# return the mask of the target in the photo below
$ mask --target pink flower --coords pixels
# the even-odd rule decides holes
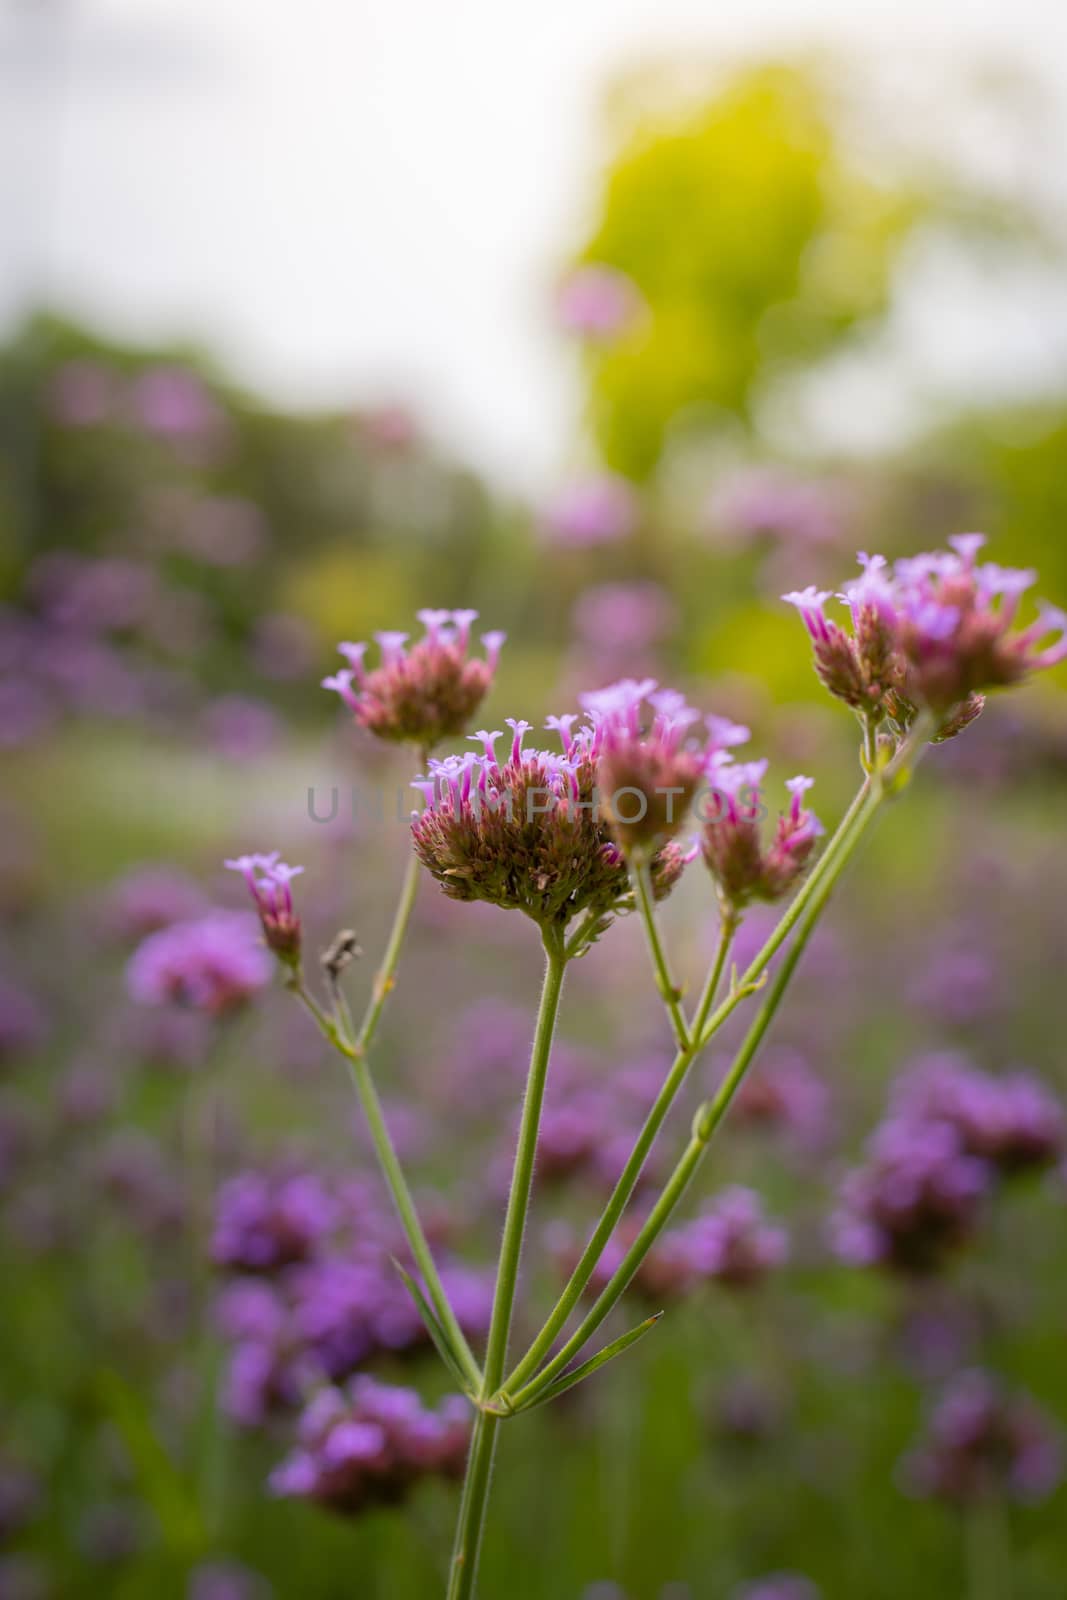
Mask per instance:
[[[154,1005],[176,1002],[219,1016],[238,1009],[270,981],[272,966],[269,954],[259,940],[255,920],[247,914],[217,910],[195,920],[176,923],[147,937],[134,953],[127,967],[127,983],[131,996],[139,1002]]]
[[[443,739],[462,734],[491,686],[505,635],[496,630],[481,636],[486,652],[485,659],[468,657],[471,626],[478,614],[475,610],[424,610],[417,615],[425,630],[424,637],[409,647],[406,632],[383,632],[376,635],[382,661],[376,669],[368,670],[364,663],[366,643],[341,643],[339,650],[349,664],[346,669],[322,680],[322,686],[339,694],[360,725],[383,740],[412,742],[429,750]]]

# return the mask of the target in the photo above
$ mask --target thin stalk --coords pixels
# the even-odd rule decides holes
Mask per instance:
[[[479,1411],[474,1423],[452,1555],[446,1600],[470,1600],[475,1592],[477,1569],[500,1418],[485,1411]]]
[[[651,1148],[695,1057],[700,1027],[695,1023],[688,1043],[678,1054],[658,1094],[592,1236],[547,1320],[529,1349],[507,1379],[505,1389],[510,1394],[532,1377],[584,1292],[633,1192]],[[733,917],[724,916],[716,953],[697,1011],[697,1022],[705,1021],[725,968],[736,927]]]
[[[401,951],[416,898],[419,880],[419,861],[413,851],[409,857],[398,903],[383,959],[375,976],[371,996],[354,1043],[357,1050],[363,1052],[368,1050],[373,1040],[387,999],[395,984],[395,977]]]
[[[862,803],[849,809],[847,822],[835,837],[836,849],[822,859],[831,861],[828,870],[818,879],[815,894],[807,896],[803,921],[726,1078],[712,1101],[700,1109],[694,1121],[692,1137],[659,1198],[619,1266],[574,1334],[556,1356],[523,1389],[508,1392],[511,1405],[527,1407],[573,1358],[612,1311],[684,1195],[724,1114],[775,1014],[804,949],[839,876],[886,795],[881,783],[874,787],[864,786]]]
[[[419,865],[413,853],[408,863],[387,944],[358,1033],[354,1033],[348,1010],[339,988],[334,988],[335,1014],[330,1018],[309,992],[299,971],[292,976],[289,985],[311,1014],[324,1035],[345,1060],[375,1147],[377,1158],[414,1261],[422,1277],[429,1296],[473,1392],[481,1388],[482,1374],[445,1292],[385,1120],[383,1110],[367,1059],[388,996],[394,986],[396,971],[418,889]]]
[[[737,926],[736,912],[724,912],[718,951],[688,1033],[688,1044],[678,1054],[584,1252],[549,1317],[530,1348],[508,1378],[504,1392],[513,1403],[521,1386],[530,1380],[586,1288],[625,1209],[655,1139],[685,1079],[692,1062],[745,996],[753,992],[768,964],[837,862],[844,844],[872,789],[869,778],[861,785],[817,865],[740,981],[732,982],[730,992],[709,1019]],[[564,1363],[560,1353],[547,1370],[559,1371]],[[567,1359],[574,1354],[573,1339],[566,1345]]]
[[[689,1034],[679,992],[672,978],[656,920],[654,896],[648,859],[644,853],[634,853],[629,862],[631,880],[637,905],[640,912],[658,988],[666,1007],[677,1044],[683,1052],[688,1048]]]
[[[387,1184],[414,1261],[423,1279],[427,1292],[474,1392],[481,1384],[481,1373],[443,1287],[416,1210],[415,1203],[388,1131],[382,1107],[366,1058],[361,1054],[346,1055],[350,1073],[374,1144],[379,1164]]]
[[[552,1043],[567,962],[562,934],[546,929],[544,936],[546,965],[533,1043],[502,1240],[486,1352],[481,1398],[483,1402],[496,1393],[503,1377],[533,1177],[537,1141]],[[457,1530],[448,1595],[450,1600],[468,1600],[475,1592],[478,1561],[485,1522],[498,1419],[482,1409],[476,1422],[468,1462]]]

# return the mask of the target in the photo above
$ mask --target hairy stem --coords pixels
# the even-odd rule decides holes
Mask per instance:
[[[544,938],[546,963],[504,1226],[484,1368],[483,1402],[496,1393],[503,1377],[533,1177],[535,1156],[549,1062],[567,962],[562,934],[546,928]],[[477,1567],[486,1515],[493,1457],[499,1418],[483,1410],[475,1423],[459,1516],[448,1595],[450,1600],[468,1600],[475,1592]]]
[[[556,1304],[530,1348],[507,1379],[506,1390],[510,1394],[530,1378],[546,1355],[589,1282],[633,1192],[650,1150],[688,1072],[697,1051],[698,1026],[694,1025],[690,1040],[677,1055],[652,1107],[592,1236]],[[724,917],[716,954],[697,1012],[698,1021],[705,1021],[727,961],[736,925],[732,917]]]
[[[784,923],[787,932],[799,923],[796,936],[785,957],[727,1075],[712,1101],[698,1111],[689,1143],[658,1200],[617,1269],[573,1335],[555,1357],[525,1387],[507,1392],[511,1405],[528,1406],[581,1349],[614,1308],[676,1208],[702,1160],[706,1150],[771,1023],[806,946],[838,879],[890,790],[880,776],[862,787],[812,876],[744,977],[747,981],[774,954],[786,936],[777,937]],[[905,766],[917,747],[909,740],[886,777]]]
[[[681,997],[671,975],[655,916],[655,906],[649,862],[645,853],[635,853],[629,860],[630,873],[636,903],[640,912],[658,988],[666,1007],[677,1044],[682,1052],[688,1048],[689,1034],[681,1003]]]
[[[329,1041],[344,1057],[375,1147],[375,1152],[414,1261],[460,1365],[474,1393],[481,1387],[482,1375],[445,1292],[416,1209],[415,1203],[391,1138],[367,1059],[389,993],[395,985],[395,975],[417,892],[420,866],[413,853],[408,863],[384,956],[375,976],[372,992],[358,1031],[354,1033],[340,990],[335,991],[335,1015],[328,1016],[309,993],[300,974],[295,974],[290,985]]]

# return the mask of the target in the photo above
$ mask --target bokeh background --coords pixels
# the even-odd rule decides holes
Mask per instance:
[[[989,8],[746,4],[710,21],[698,4],[502,7],[21,0],[0,19],[0,431],[0,1184],[1,1198],[0,1596],[406,1600],[440,1591],[457,1488],[438,1479],[348,1520],[267,1492],[309,1383],[362,1371],[436,1401],[446,1387],[388,1264],[397,1242],[341,1068],[280,992],[226,1018],[136,1004],[124,976],[133,949],[152,930],[243,900],[221,857],[275,845],[308,868],[299,886],[312,949],[353,924],[367,953],[351,984],[365,992],[407,850],[404,760],[370,747],[318,687],[340,640],[407,625],[420,605],[472,606],[509,636],[488,713],[539,718],[622,673],[649,672],[750,725],[776,776],[812,771],[823,818],[839,815],[857,775],[851,719],[820,695],[785,589],[849,577],[857,549],[909,554],[983,527],[999,561],[1040,568],[1043,594],[1067,602],[1067,22],[1038,3]],[[652,1337],[581,1393],[506,1430],[484,1566],[487,1600],[717,1600],[742,1595],[1058,1600],[1067,1590],[1060,1432],[1067,1424],[1062,961],[1067,942],[1064,672],[1000,703],[929,762],[839,895],[764,1059],[689,1203],[694,1217],[731,1184],[752,1188],[789,1237],[789,1260],[756,1284],[686,1283]],[[427,881],[377,1057],[391,1122],[474,1330],[483,1320],[540,965],[534,929],[502,912],[448,904]],[[635,929],[621,925],[572,972],[545,1135],[520,1322],[531,1333],[666,1063],[670,1043]],[[930,1058],[1001,1091],[1027,1073],[1028,1141],[987,1165],[981,1204],[927,1273],[858,1267],[839,1246],[842,1184]],[[665,914],[677,967],[697,983],[715,934],[712,894],[694,867]],[[296,1181],[306,1228],[266,1273],[233,1243]],[[692,1104],[724,1070],[728,1037],[694,1075]],[[657,1150],[666,1163],[688,1125],[682,1109]]]

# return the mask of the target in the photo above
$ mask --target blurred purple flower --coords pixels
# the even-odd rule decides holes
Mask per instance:
[[[265,702],[248,696],[234,694],[219,697],[209,704],[202,716],[203,731],[210,745],[232,761],[255,760],[276,746],[282,734],[282,723],[276,712]]]
[[[602,263],[587,263],[575,267],[560,284],[556,298],[556,313],[560,327],[566,332],[597,343],[610,342],[633,326],[643,309],[641,296],[630,278],[618,269]]]
[[[242,1564],[228,1560],[213,1560],[200,1564],[191,1574],[185,1600],[271,1600],[274,1591],[265,1578]]]
[[[562,489],[545,509],[545,526],[550,535],[559,542],[578,548],[620,541],[633,534],[638,522],[638,504],[634,489],[625,478],[614,474],[604,473],[575,480]]]
[[[947,1255],[971,1238],[992,1182],[990,1166],[968,1153],[956,1130],[947,1123],[900,1116],[887,1120],[870,1139],[866,1163],[845,1177],[830,1225],[831,1241],[840,1258],[855,1265],[883,1265],[902,1271],[923,1273],[941,1267]]]
[[[16,980],[0,977],[0,1064],[19,1056],[30,1054],[41,1046],[47,1037],[49,1030],[47,1018],[41,1006],[31,992]]]
[[[925,1437],[901,1465],[902,1482],[913,1493],[963,1505],[1001,1496],[1025,1503],[1046,1499],[1062,1481],[1064,1465],[1062,1433],[1027,1394],[1009,1392],[992,1374],[973,1368],[953,1378],[930,1415]]]
[[[136,950],[127,967],[127,983],[131,996],[140,1003],[157,1005],[175,1001],[218,1017],[243,1005],[271,980],[273,961],[260,939],[258,920],[250,914],[215,910],[200,919],[177,923],[148,936]]]
[[[846,501],[840,485],[806,479],[779,468],[759,467],[742,469],[722,480],[715,488],[707,504],[707,522],[712,532],[731,538],[770,535],[811,545],[835,543],[844,536],[846,521]]]
[[[101,920],[107,932],[122,942],[138,942],[150,934],[174,923],[192,919],[207,911],[207,899],[197,881],[182,870],[166,864],[150,863],[133,868],[109,886],[101,905]]]
[[[354,1514],[375,1503],[393,1504],[402,1500],[418,1479],[434,1474],[457,1479],[463,1471],[472,1416],[468,1403],[459,1396],[449,1396],[434,1410],[425,1409],[414,1390],[388,1387],[362,1374],[342,1389],[323,1388],[309,1404],[301,1418],[298,1448],[271,1474],[270,1487],[277,1496],[310,1499],[339,1512]]]
[[[214,1263],[224,1268],[255,1272],[268,1272],[312,1258],[320,1241],[338,1221],[337,1207],[322,1181],[312,1173],[284,1174],[272,1177],[259,1172],[245,1172],[229,1179],[221,1188],[218,1198],[211,1252]]]

